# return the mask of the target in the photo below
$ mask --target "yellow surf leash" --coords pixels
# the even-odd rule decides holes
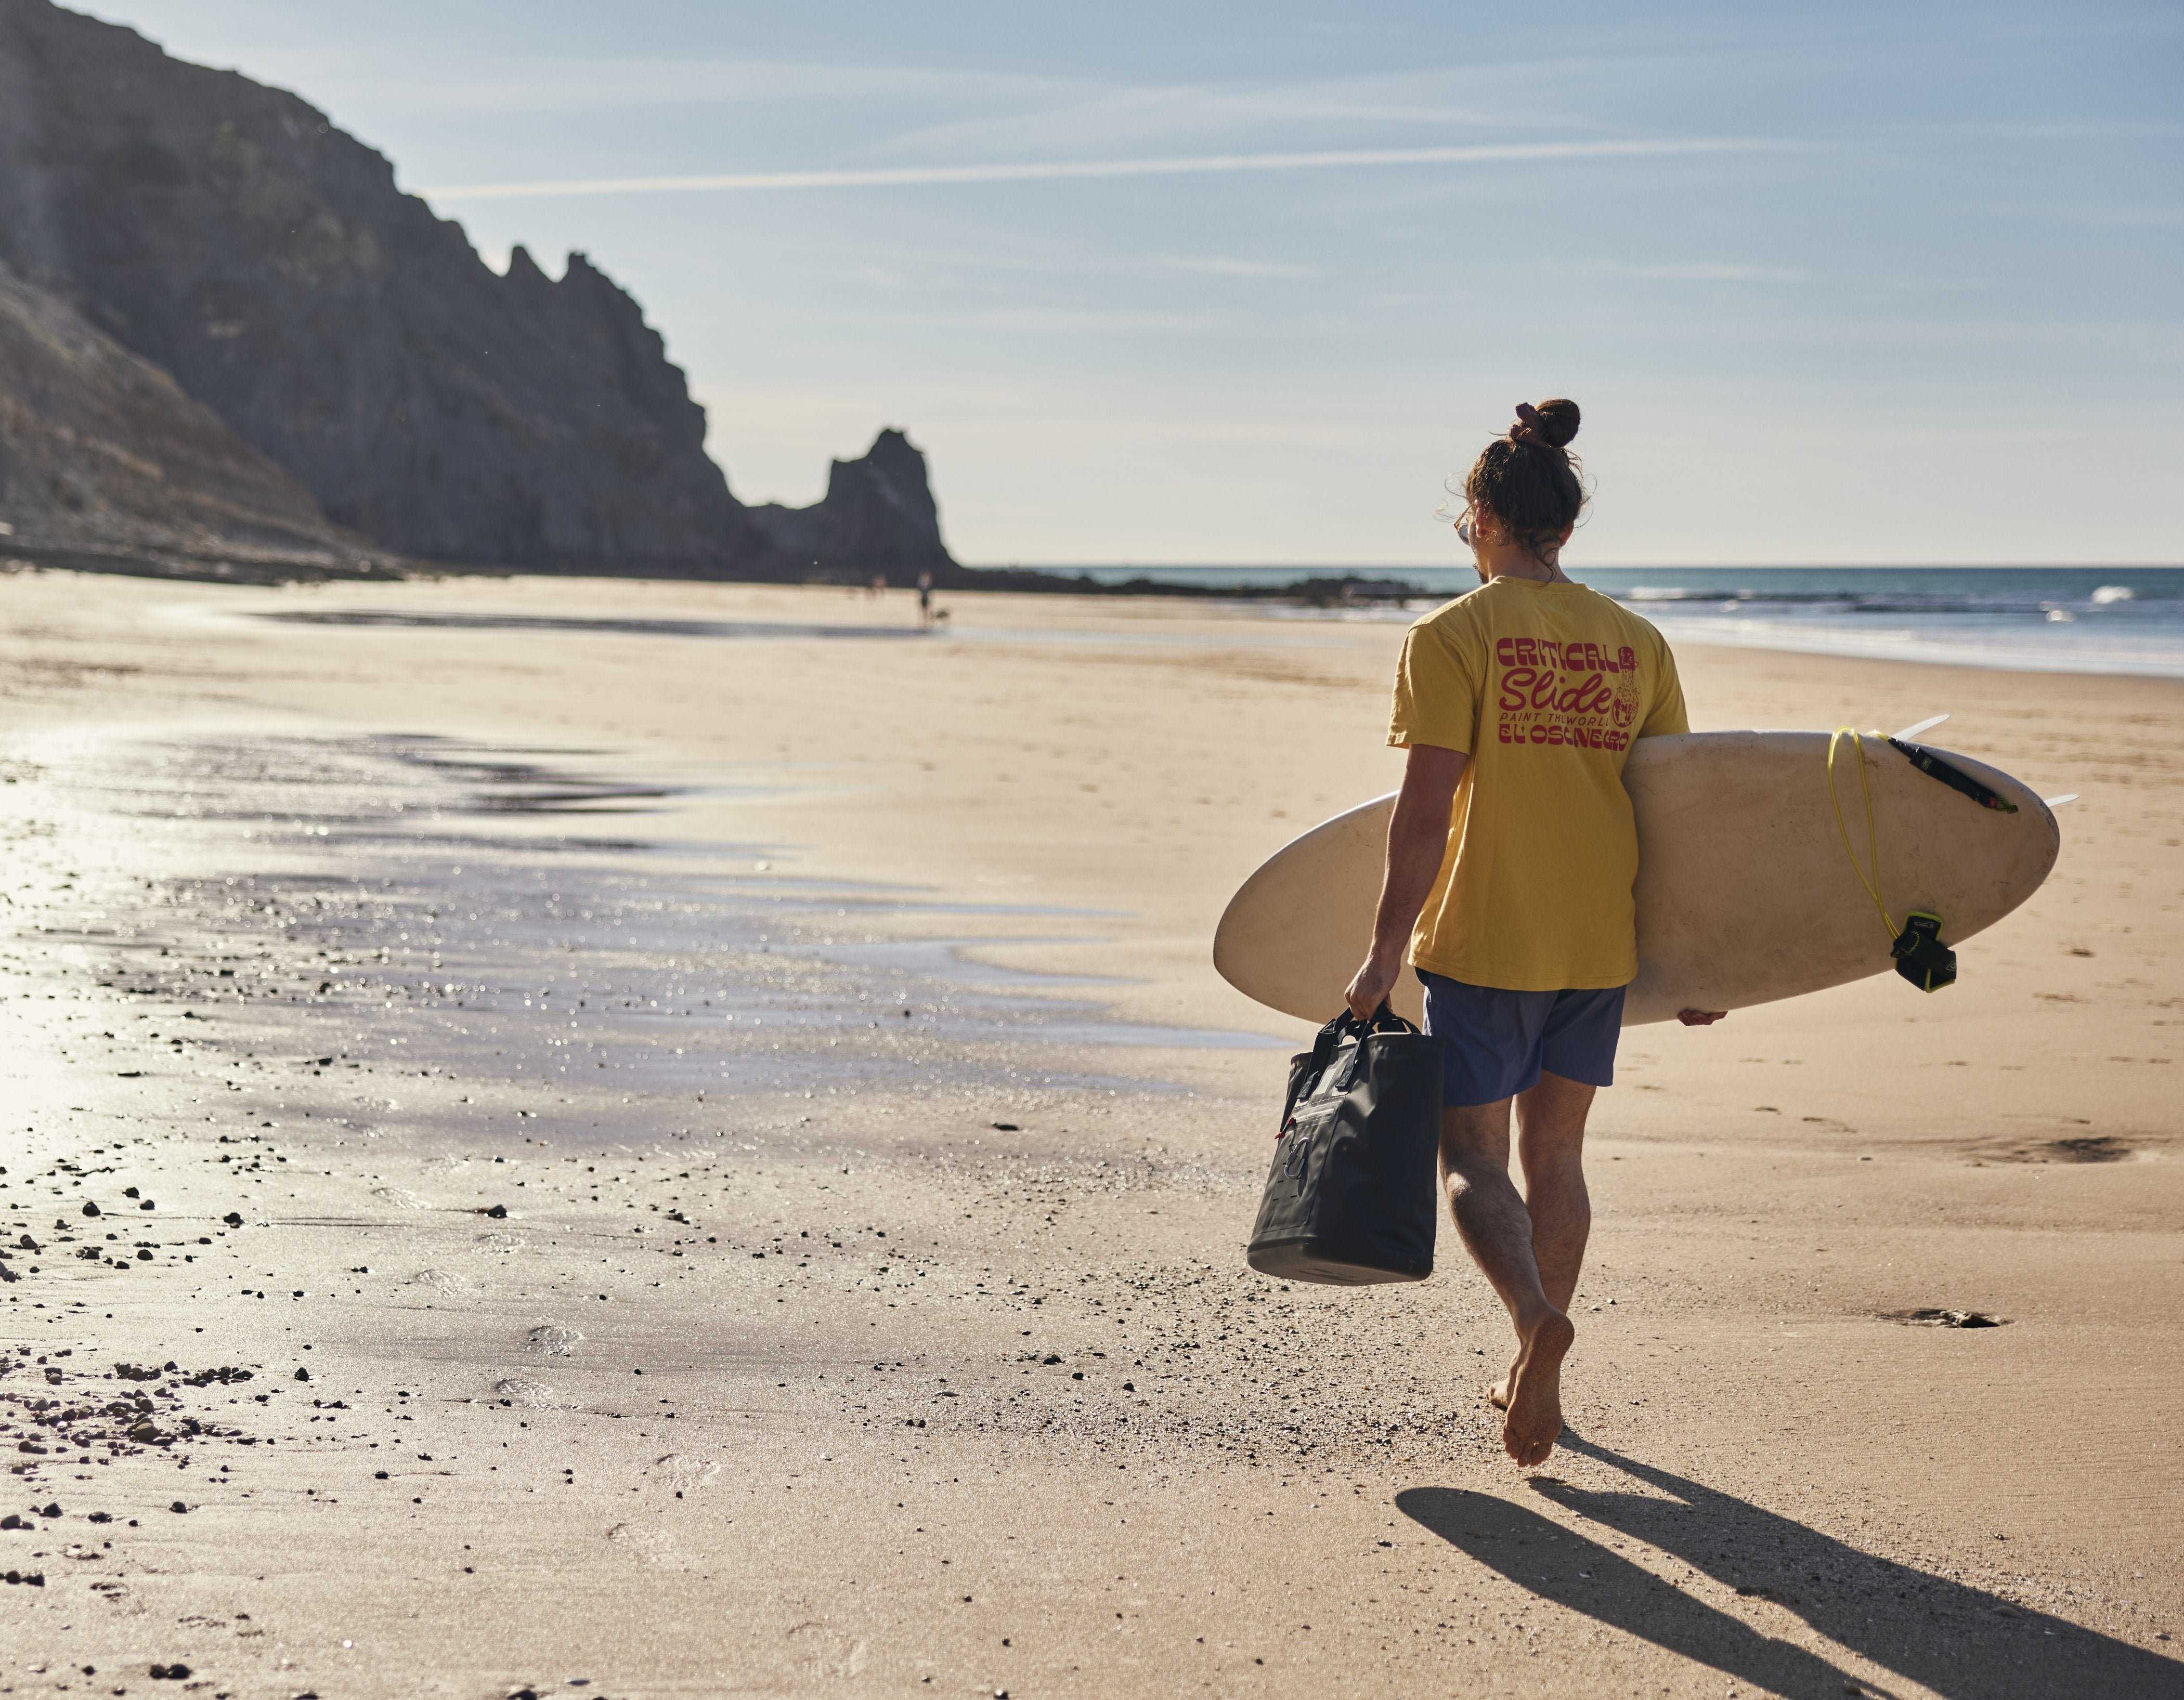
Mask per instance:
[[[1941,917],[1927,911],[1909,911],[1901,929],[1889,914],[1882,893],[1875,814],[1860,734],[1852,727],[1840,727],[1830,736],[1826,767],[1828,788],[1840,836],[1855,874],[1874,903],[1883,925],[1898,974],[1930,994],[1955,982],[1955,954],[1940,942]],[[1836,785],[1835,769],[1838,746],[1846,737],[1849,740],[1858,769],[1868,831],[1870,878],[1857,856]]]
[[[1901,931],[1889,915],[1880,890],[1880,868],[1878,853],[1877,826],[1860,734],[1852,726],[1838,727],[1831,735],[1827,753],[1827,782],[1840,836],[1858,879],[1875,903],[1892,947]],[[1871,878],[1868,877],[1855,853],[1836,786],[1836,764],[1838,746],[1845,737],[1850,741],[1857,763],[1868,830]]]

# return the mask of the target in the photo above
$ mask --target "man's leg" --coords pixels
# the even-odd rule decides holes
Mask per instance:
[[[1524,1200],[1533,1226],[1533,1245],[1543,1288],[1551,1303],[1567,1313],[1573,1303],[1589,1236],[1591,1210],[1582,1166],[1583,1134],[1596,1088],[1544,1070],[1537,1085],[1516,1102],[1517,1154],[1524,1179]]]
[[[1582,1168],[1582,1143],[1587,1115],[1597,1088],[1544,1071],[1538,1083],[1515,1101],[1518,1160],[1524,1178],[1524,1202],[1532,1225],[1532,1246],[1543,1292],[1551,1303],[1567,1314],[1573,1302],[1589,1235],[1591,1212]],[[1491,1403],[1506,1409],[1508,1401],[1507,1376],[1490,1392]]]
[[[1561,1363],[1574,1339],[1574,1330],[1563,1308],[1549,1299],[1534,1247],[1534,1223],[1508,1175],[1510,1099],[1491,1104],[1446,1108],[1442,1116],[1441,1164],[1455,1223],[1467,1248],[1508,1310],[1518,1337],[1518,1353],[1509,1379],[1504,1447],[1520,1466],[1544,1462],[1560,1432],[1559,1375]]]

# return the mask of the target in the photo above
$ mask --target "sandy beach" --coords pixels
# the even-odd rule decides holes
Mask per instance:
[[[4,1328],[0,1693],[382,1696],[1594,1694],[1945,1697],[2184,1693],[2184,1164],[2177,1132],[2184,684],[1683,648],[1695,726],[1894,727],[1950,710],[1936,739],[2076,802],[2054,875],[2025,908],[1964,947],[1959,986],[1929,999],[1890,976],[1686,1031],[1636,1028],[1592,1124],[1593,1231],[1560,1450],[1536,1475],[1510,1466],[1485,1397],[1508,1331],[1451,1234],[1426,1285],[1353,1292],[1271,1283],[1242,1261],[1295,1024],[1246,1003],[1212,971],[1210,931],[1235,883],[1304,825],[1394,786],[1401,757],[1382,747],[1397,625],[1177,602],[955,595],[942,632],[918,635],[908,598],[735,586],[492,578],[256,590],[22,572],[0,581],[0,1079]],[[1965,1329],[1899,1319],[1919,1310],[1985,1312],[2004,1325]]]

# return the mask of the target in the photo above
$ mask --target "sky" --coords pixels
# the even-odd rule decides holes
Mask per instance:
[[[2159,4],[1747,4],[1174,3],[703,4],[695,0],[383,0],[346,8],[275,0],[109,0],[93,8],[187,57],[294,90],[376,149],[497,267],[520,242],[552,274],[577,249],[634,292],[710,414],[710,448],[743,500],[814,501],[828,465],[895,425],[928,453],[947,542],[969,564],[1454,564],[1442,490],[1525,399],[1574,397],[1594,504],[1565,561],[1593,564],[2184,563],[2184,7]]]

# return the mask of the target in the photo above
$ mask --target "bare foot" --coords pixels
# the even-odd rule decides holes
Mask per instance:
[[[1562,1363],[1574,1339],[1574,1327],[1563,1313],[1550,1311],[1524,1341],[1508,1382],[1508,1414],[1503,1435],[1505,1449],[1519,1467],[1535,1467],[1549,1456],[1563,1427],[1559,1396],[1559,1377]]]

